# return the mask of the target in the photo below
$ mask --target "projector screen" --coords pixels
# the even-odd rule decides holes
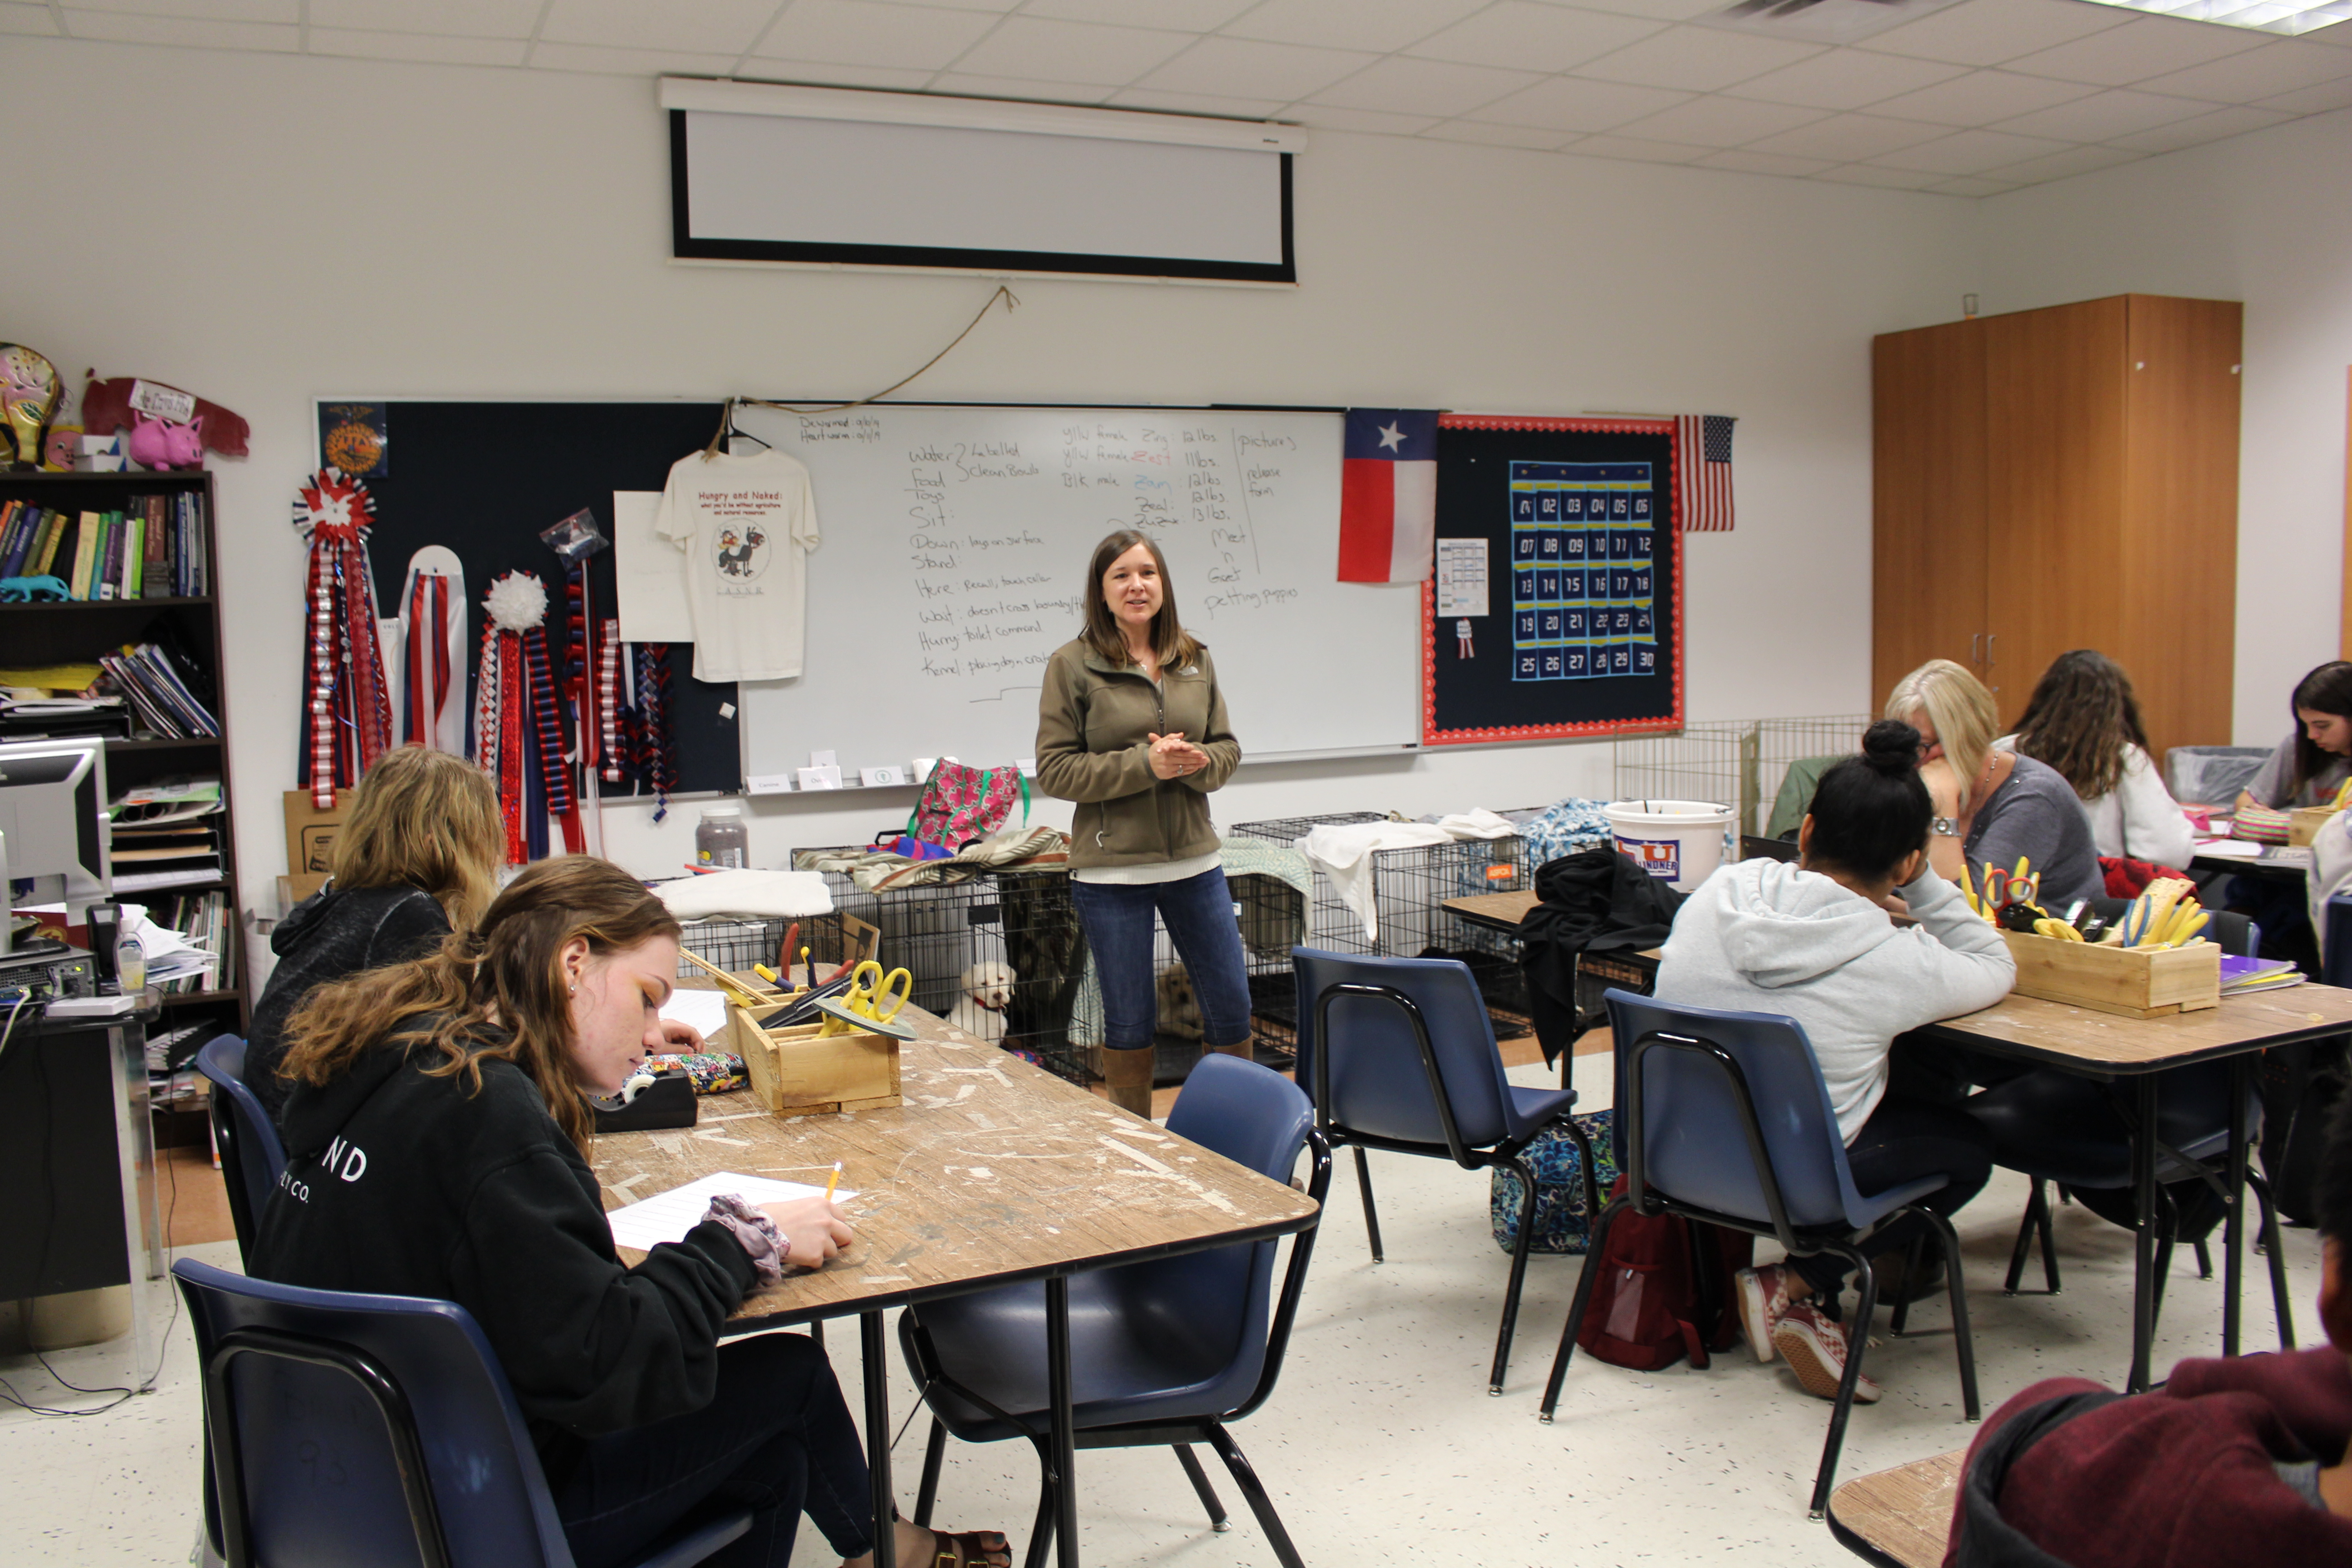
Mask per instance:
[[[672,108],[669,112],[672,159],[674,254],[678,258],[917,267],[1003,272],[1105,274],[1275,283],[1296,282],[1291,227],[1291,156],[1284,152],[1133,139]]]

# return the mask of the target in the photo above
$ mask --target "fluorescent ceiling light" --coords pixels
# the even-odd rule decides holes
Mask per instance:
[[[2291,36],[2304,34],[2352,19],[2352,0],[2088,0],[2093,3]]]

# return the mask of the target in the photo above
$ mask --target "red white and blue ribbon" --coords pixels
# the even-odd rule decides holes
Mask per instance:
[[[530,858],[534,839],[543,838],[543,817],[551,814],[561,821],[567,852],[579,853],[583,847],[583,824],[567,773],[562,713],[551,669],[543,624],[548,605],[546,587],[534,574],[509,571],[492,583],[485,595],[486,622],[478,671],[475,721],[475,758],[495,779],[507,829],[508,862],[520,865]]]
[[[305,595],[306,661],[299,782],[310,790],[315,808],[332,809],[338,789],[352,787],[393,742],[392,709],[378,634],[379,619],[366,540],[375,506],[363,482],[331,467],[316,473],[299,489],[292,520],[310,548]]]
[[[400,630],[396,701],[400,742],[460,755],[465,753],[469,725],[464,696],[463,671],[466,597],[462,561],[447,548],[436,545],[421,548],[410,560],[399,603]]]

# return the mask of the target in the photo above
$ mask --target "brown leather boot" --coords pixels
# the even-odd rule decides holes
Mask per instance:
[[[1151,1119],[1155,1051],[1149,1047],[1136,1049],[1106,1049],[1103,1053],[1106,1080],[1110,1100],[1118,1107],[1148,1120]]]
[[[1215,1053],[1236,1057],[1244,1061],[1254,1061],[1254,1041],[1246,1040],[1237,1045],[1210,1047]]]

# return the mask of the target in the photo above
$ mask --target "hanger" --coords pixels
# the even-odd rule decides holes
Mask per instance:
[[[733,417],[739,399],[730,396],[725,402],[720,424],[702,454],[706,461],[724,449],[732,450],[730,445],[733,439],[746,439],[756,443],[764,450],[772,450],[772,445],[751,432],[739,428]]]

